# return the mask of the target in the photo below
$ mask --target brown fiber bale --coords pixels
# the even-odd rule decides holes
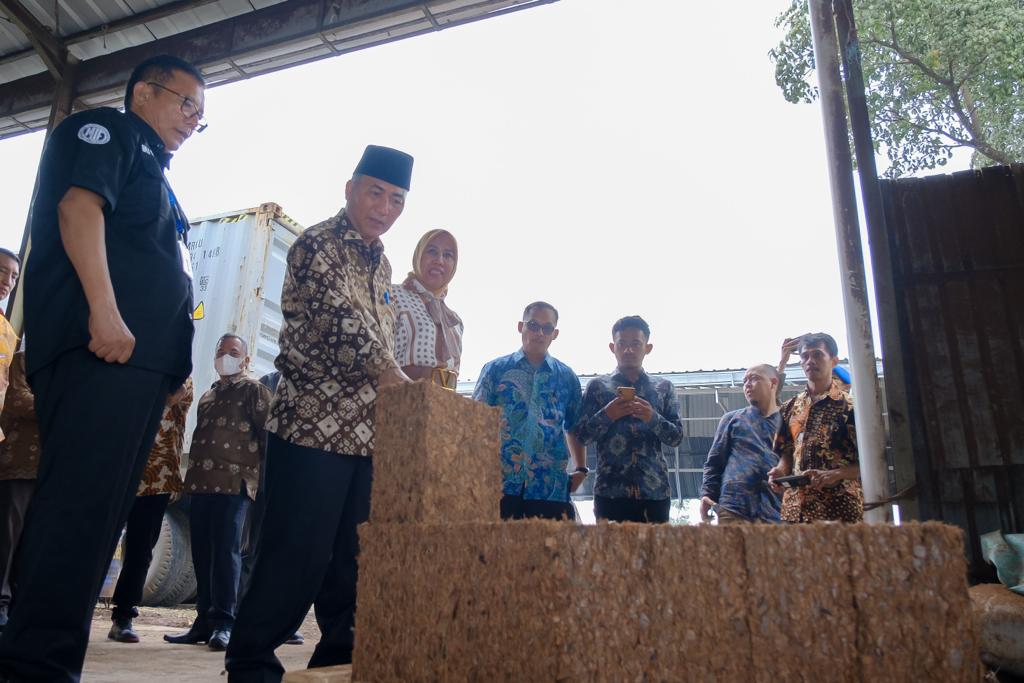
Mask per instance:
[[[566,643],[573,635],[569,630],[568,536],[574,526],[560,523],[500,523],[430,524],[365,524],[360,527],[361,545],[357,644],[354,655],[354,680],[382,683],[390,681],[510,681],[551,679]]]
[[[947,682],[978,681],[981,675],[977,629],[973,619],[966,582],[966,569],[961,530],[938,523],[911,523],[900,526],[860,525],[852,527],[849,537],[853,583],[858,610],[858,647],[861,659],[862,680],[883,681],[933,680]]]
[[[857,681],[856,632],[856,612],[849,573],[850,563],[846,538],[848,526],[817,523],[813,525],[751,525],[742,527],[747,581],[747,615],[752,641],[752,664],[749,678],[756,681]]]
[[[487,406],[425,381],[383,388],[376,405],[377,429],[374,462],[374,488],[371,506],[371,521],[376,522],[439,522],[469,520],[498,520],[501,485],[500,462],[500,409]]]
[[[523,521],[434,524],[364,524],[360,529],[362,547],[353,680],[375,683],[445,681],[599,681],[858,681],[978,680],[977,638],[964,579],[964,562],[959,531],[935,524],[898,527],[826,524],[799,526],[687,527],[603,524],[585,527],[562,522]]]

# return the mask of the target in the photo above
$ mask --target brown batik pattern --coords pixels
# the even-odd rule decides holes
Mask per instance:
[[[244,487],[246,495],[255,500],[259,482],[259,469],[266,443],[266,426],[271,396],[269,389],[258,381],[243,374],[236,377],[219,379],[199,400],[196,425],[191,444],[185,487],[186,493],[239,494]]]
[[[782,406],[782,423],[776,445],[776,451],[779,457],[792,457],[794,475],[809,470],[829,470],[859,463],[858,457],[853,404],[851,396],[834,380],[826,396],[813,403],[806,389]],[[784,492],[781,511],[781,520],[793,522],[831,521],[858,522],[863,520],[863,494],[859,479],[842,481],[834,488],[818,489],[803,487],[788,489]]]
[[[9,384],[6,395],[6,399],[0,419],[0,426],[6,438],[0,444],[0,480],[28,479],[36,479],[41,450],[38,428],[34,406],[34,397],[26,381],[24,352],[17,352],[13,357],[9,372]]]
[[[281,372],[281,381],[272,405],[267,429],[283,439],[299,445],[341,454],[372,456],[375,430],[374,407],[380,373],[398,366],[394,358],[395,314],[390,295],[391,268],[379,240],[367,246],[342,211],[339,215],[304,231],[288,252],[288,265],[282,295],[283,323],[276,366]]]
[[[172,405],[166,405],[161,418],[159,430],[148,460],[136,496],[175,494],[182,492],[181,461],[187,413],[194,399],[193,383],[191,377],[186,379],[180,399]]]

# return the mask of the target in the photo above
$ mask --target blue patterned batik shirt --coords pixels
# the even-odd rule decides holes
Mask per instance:
[[[766,417],[754,406],[749,407],[724,414],[719,424],[705,464],[701,496],[707,496],[725,510],[748,519],[767,522],[778,522],[780,518],[780,501],[768,486],[767,472],[776,465],[779,459],[773,450],[773,441],[780,428],[782,414],[778,411]]]
[[[678,399],[670,381],[662,379],[654,381],[642,370],[636,384],[632,383],[621,373],[599,376],[589,382],[584,397],[581,419],[575,433],[583,443],[596,442],[597,466],[594,494],[601,497],[652,500],[664,500],[671,497],[667,462],[662,452],[662,445],[676,447],[682,439],[683,433]],[[617,388],[622,386],[635,388],[637,396],[651,404],[655,413],[649,424],[636,417],[623,417],[613,422],[603,408],[617,397]]]
[[[498,358],[486,364],[482,370],[473,395],[475,400],[503,409],[503,441],[501,455],[504,494],[523,495],[524,499],[569,502],[567,465],[570,458],[565,434],[574,427],[578,419],[582,397],[580,382],[572,369],[549,355],[536,369],[529,362],[521,349],[510,355]]]

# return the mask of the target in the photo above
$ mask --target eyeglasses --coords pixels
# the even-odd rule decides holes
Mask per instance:
[[[525,326],[532,332],[542,332],[545,336],[549,336],[554,333],[555,327],[553,324],[547,323],[542,325],[536,321],[531,319],[525,322]]]
[[[178,97],[182,100],[180,110],[187,120],[197,116],[197,125],[195,131],[199,133],[203,132],[208,126],[203,114],[196,103],[192,99],[177,92],[159,83],[152,81],[147,81],[148,84],[166,91]]]

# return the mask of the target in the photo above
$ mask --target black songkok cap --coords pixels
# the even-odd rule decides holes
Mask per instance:
[[[414,160],[412,156],[402,151],[382,146],[368,145],[353,174],[370,176],[400,187],[408,191],[410,189],[411,175]]]

